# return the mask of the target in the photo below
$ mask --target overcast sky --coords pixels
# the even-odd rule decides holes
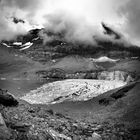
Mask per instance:
[[[101,38],[108,38],[103,35],[102,31],[101,22],[104,22],[117,31],[124,35],[125,39],[130,41],[136,44],[140,45],[140,0],[0,0],[0,40],[5,39],[10,39],[16,35],[26,33],[30,29],[34,27],[44,27],[48,29],[53,29],[56,31],[60,31],[64,29],[68,29],[67,37],[72,38],[83,39],[81,40],[92,42],[92,36],[96,35]],[[16,23],[13,22],[13,17],[21,19],[25,21],[25,23],[22,22]]]

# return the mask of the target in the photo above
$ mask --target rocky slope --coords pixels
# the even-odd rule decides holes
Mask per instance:
[[[107,140],[112,139],[110,140],[122,139],[139,140],[140,128],[139,122],[140,124],[139,115],[140,113],[138,108],[140,107],[139,100],[139,86],[140,88],[139,82],[135,82],[137,83],[132,83],[128,85],[108,92],[92,99],[88,101],[83,101],[75,102],[69,101],[61,103],[48,106],[44,105],[31,105],[23,101],[19,100],[19,105],[16,107],[8,107],[1,108],[0,123],[1,123],[0,128],[0,138],[6,140],[43,140],[47,139],[54,140],[88,140],[92,139]]]
[[[132,72],[133,73],[122,71],[117,70],[115,71],[116,70],[112,71],[114,70],[106,71],[102,71],[98,70],[94,72],[90,71],[84,72],[68,73],[60,69],[50,69],[52,70],[49,70],[39,71],[35,73],[42,79],[55,79],[59,80],[68,79],[91,79],[102,80],[106,80],[113,81],[113,80],[126,82],[128,83],[134,81],[138,78],[138,76]]]

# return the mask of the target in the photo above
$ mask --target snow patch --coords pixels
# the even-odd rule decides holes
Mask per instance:
[[[33,44],[34,43],[28,42],[22,45],[20,50],[22,51],[23,50],[30,48]]]
[[[39,37],[32,39],[32,41],[35,41],[39,39]]]
[[[106,92],[113,89],[126,85],[126,83],[121,81],[116,81],[94,80],[76,79],[68,79],[70,80],[57,81],[52,83],[46,84],[39,88],[35,90],[33,90],[29,93],[23,97],[20,99],[22,99],[32,104],[52,104],[62,102],[66,100],[77,101],[83,101],[88,100],[90,99]]]
[[[15,42],[12,44],[18,46],[22,45],[22,42]]]
[[[6,78],[2,77],[1,76],[0,80],[6,80]]]
[[[104,56],[96,59],[92,59],[92,61],[97,62],[115,62],[119,61],[119,59],[115,59],[117,60],[113,59],[109,58],[109,57]]]
[[[13,46],[11,46],[6,44],[7,43],[2,43],[3,45],[9,48]]]

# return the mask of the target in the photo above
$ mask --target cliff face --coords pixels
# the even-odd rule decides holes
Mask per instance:
[[[123,81],[128,83],[134,81],[135,79],[135,77],[131,74],[127,72],[121,71],[112,71],[110,72],[106,71],[102,71],[104,72],[99,72],[97,76],[97,79],[102,80],[112,80],[110,81],[114,80],[119,81]]]
[[[72,74],[67,74],[67,78],[72,78],[77,79],[75,78],[83,79],[81,78],[88,79],[92,79],[105,80],[114,81],[112,80],[119,81],[127,82],[128,83],[133,81],[135,80],[135,76],[132,74],[127,72],[121,71],[103,71],[101,72],[85,73],[78,74],[80,73]]]
[[[134,80],[138,77],[133,73],[131,73],[123,71],[105,71],[97,72],[99,71],[95,72],[84,72],[70,73],[66,73],[63,71],[59,69],[56,70],[52,69],[54,70],[46,71],[41,71],[37,72],[38,76],[42,78],[53,79],[53,78],[60,79],[89,79],[104,80],[115,81],[113,80],[118,81],[120,81],[130,83],[128,82],[136,81]]]

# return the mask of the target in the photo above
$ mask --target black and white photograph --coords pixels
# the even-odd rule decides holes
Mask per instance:
[[[140,0],[0,0],[0,140],[140,140]]]

